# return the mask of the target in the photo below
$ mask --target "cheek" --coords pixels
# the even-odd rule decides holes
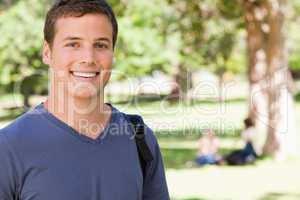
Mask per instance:
[[[112,66],[113,62],[113,52],[109,51],[108,52],[104,52],[101,54],[99,54],[98,58],[100,65],[103,71],[104,70],[110,70]]]
[[[66,85],[66,84],[69,80],[70,76],[69,71],[70,67],[74,61],[74,55],[71,54],[65,51],[56,51],[55,54],[52,55],[51,74],[52,79],[54,84],[61,85]]]
[[[106,84],[110,78],[112,65],[113,63],[113,53],[111,52],[101,54],[98,58],[99,58],[99,63],[101,68],[101,72],[100,85],[106,85]]]
[[[64,70],[68,70],[71,65],[76,61],[76,55],[73,54],[67,51],[59,51],[54,54],[53,57],[53,65],[56,70],[60,70],[60,71]]]

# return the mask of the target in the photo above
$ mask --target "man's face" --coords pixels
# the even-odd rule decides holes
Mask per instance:
[[[81,17],[71,17],[59,18],[56,23],[55,29],[56,27],[55,39],[54,37],[52,48],[44,41],[43,58],[44,63],[49,65],[51,73],[50,77],[52,90],[53,89],[61,91],[64,95],[82,98],[89,98],[97,96],[103,89],[110,77],[110,72],[113,60],[113,41],[112,43],[113,33],[112,26],[107,16],[99,14],[87,14]]]

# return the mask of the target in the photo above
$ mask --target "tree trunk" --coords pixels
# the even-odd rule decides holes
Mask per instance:
[[[3,0],[3,4],[5,8],[10,8],[8,7],[12,6],[13,2],[13,0]]]
[[[183,63],[178,63],[177,65],[176,63],[176,68],[173,76],[174,84],[174,85],[170,94],[168,98],[170,102],[180,101],[180,100],[184,102],[188,99],[187,96],[189,89],[191,89],[192,85],[192,73],[187,69]]]
[[[245,0],[243,4],[245,14],[244,17],[246,24],[247,38],[248,68],[249,92],[248,102],[249,106],[249,112],[248,117],[252,119],[255,123],[256,129],[258,130],[260,141],[256,146],[258,146],[257,150],[260,155],[261,151],[261,148],[264,138],[262,133],[266,132],[267,128],[266,126],[268,122],[267,101],[267,94],[264,88],[264,81],[266,74],[267,69],[266,56],[266,40],[267,34],[262,26],[265,24],[265,8],[263,4],[253,3],[253,1]]]
[[[268,80],[268,101],[269,109],[268,107],[269,114],[268,133],[266,142],[264,148],[264,153],[273,155],[279,158],[284,158],[288,153],[292,153],[292,150],[295,145],[289,138],[294,137],[295,128],[293,127],[294,117],[292,114],[293,108],[293,100],[291,91],[289,87],[291,80],[287,62],[287,52],[284,43],[284,35],[283,31],[284,25],[284,16],[286,4],[286,0],[278,0],[276,1],[267,1],[267,2],[269,33],[267,44],[267,62],[268,68],[267,72]]]
[[[23,106],[24,106],[26,110],[30,108],[29,98],[30,98],[29,94],[23,94]]]
[[[286,157],[286,153],[292,153],[294,150],[294,140],[293,139],[295,134],[293,110],[293,99],[289,86],[292,81],[288,71],[286,51],[284,44],[283,24],[284,20],[284,9],[286,4],[285,0],[278,0],[272,1],[268,0],[260,1],[255,1],[245,0],[243,4],[246,12],[245,18],[246,20],[248,36],[247,41],[248,45],[249,61],[250,103],[250,109],[249,116],[257,122],[262,123],[267,125],[267,137],[263,149],[264,154],[282,158]],[[267,114],[263,111],[267,110]]]
[[[219,90],[219,94],[218,101],[220,102],[224,102],[226,99],[226,94],[224,94],[224,88],[225,82],[224,78],[225,70],[219,73],[218,74],[218,78]]]

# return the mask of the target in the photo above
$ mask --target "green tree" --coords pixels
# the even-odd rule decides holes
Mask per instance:
[[[128,76],[141,77],[145,75],[151,75],[153,71],[158,70],[168,72],[170,67],[170,63],[173,56],[172,49],[167,49],[165,46],[164,39],[159,31],[160,21],[163,14],[163,9],[160,9],[161,1],[146,1],[132,0],[123,5],[116,2],[112,3],[118,15],[119,31],[119,36],[116,51],[116,68],[120,74],[116,78],[120,79],[125,77],[123,76]],[[120,11],[119,7],[126,9]]]
[[[236,37],[238,36],[240,28],[240,20],[232,20],[239,17],[241,19],[241,9],[232,9],[235,5],[229,1],[214,0],[190,1],[184,1],[168,0],[169,6],[173,9],[169,18],[166,24],[166,31],[162,31],[167,37],[170,33],[177,32],[179,36],[180,45],[178,51],[179,59],[173,66],[175,73],[175,80],[178,80],[178,84],[183,94],[183,98],[185,98],[185,94],[192,85],[192,83],[188,80],[195,69],[205,68],[217,74],[220,81],[220,86],[223,86],[223,79],[226,72],[238,73],[242,71],[244,67],[243,58],[240,54],[234,54],[236,47]]]
[[[288,70],[288,60],[284,34],[284,25],[286,18],[286,10],[288,7],[288,2],[281,0],[272,1],[268,0],[263,0],[249,1],[242,1],[242,5],[244,6],[247,35],[249,66],[249,79],[251,86],[250,97],[261,93],[261,97],[250,103],[251,108],[250,116],[254,117],[259,121],[264,121],[267,125],[267,138],[263,150],[266,155],[283,156],[288,149],[292,154],[294,143],[293,139],[295,132],[294,124],[293,105],[291,86],[292,80]],[[261,110],[267,110],[268,119],[264,119],[264,113],[261,113]],[[266,104],[266,108],[260,106]]]
[[[287,14],[286,12],[286,27],[288,27],[288,38],[286,46],[287,46],[289,54],[288,63],[289,67],[293,73],[293,74],[297,75],[294,77],[300,79],[300,56],[299,58],[300,50],[300,37],[299,33],[300,29],[299,25],[300,13],[300,1],[292,0],[294,1],[289,1],[290,6],[291,8]]]
[[[42,31],[47,2],[46,0],[30,0],[26,1],[20,1],[2,14],[0,17],[0,27],[1,25],[0,33],[1,37],[0,44],[0,84],[10,93],[14,92],[23,94],[24,100],[24,105],[29,106],[28,100],[32,92],[36,92],[47,89],[47,85],[46,81],[41,81],[42,84],[35,84],[36,81],[45,79],[43,75],[46,70],[46,66],[41,62],[41,50],[43,38]],[[35,81],[28,81],[33,78]],[[41,74],[40,77],[36,75]]]

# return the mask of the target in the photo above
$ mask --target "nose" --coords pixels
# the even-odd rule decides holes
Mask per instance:
[[[92,66],[96,65],[95,57],[95,53],[93,48],[88,48],[84,49],[81,53],[82,57],[81,55],[81,63],[85,63],[88,66]]]

